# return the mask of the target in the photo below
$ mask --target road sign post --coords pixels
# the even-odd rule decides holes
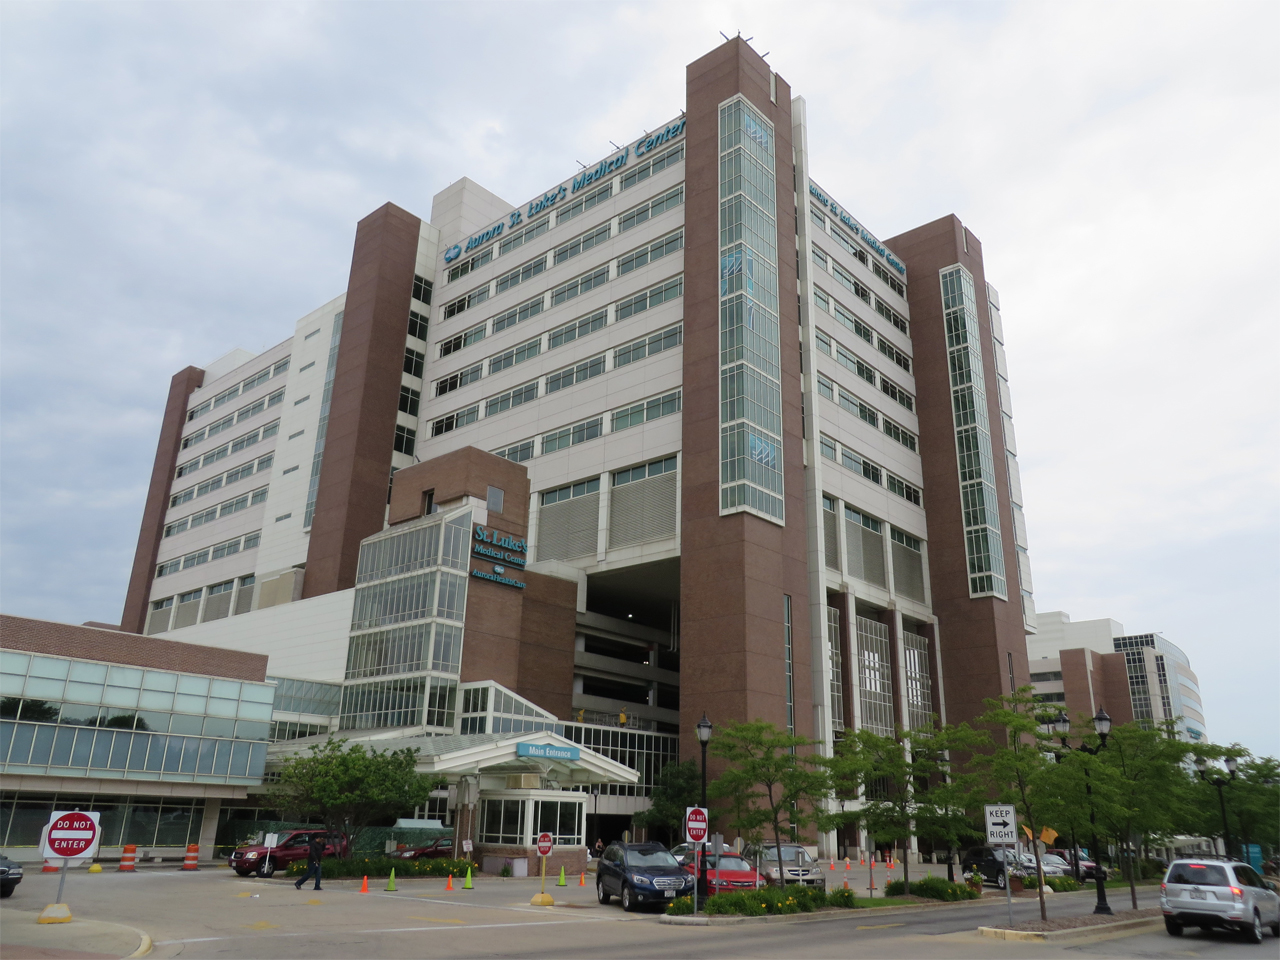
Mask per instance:
[[[537,839],[537,851],[541,859],[541,892],[531,899],[531,904],[537,906],[554,906],[554,899],[545,892],[546,861],[552,850],[554,843],[552,835],[547,832],[541,832]]]
[[[1009,922],[1013,926],[1013,919],[1011,889],[1011,859],[1016,856],[1017,832],[1017,818],[1015,806],[1008,804],[989,804],[984,807],[988,843],[994,845],[1005,845],[1003,867]]]
[[[697,914],[698,900],[698,882],[702,875],[701,846],[706,841],[708,833],[708,816],[707,809],[703,807],[687,807],[685,821],[685,838],[686,842],[694,845],[695,883],[693,898],[693,913]]]
[[[100,814],[96,812],[84,813],[77,811],[54,811],[46,828],[42,853],[45,858],[63,860],[56,903],[47,906],[38,919],[39,923],[69,922],[72,918],[68,907],[63,901],[66,874],[70,861],[91,858],[96,854],[100,839]]]

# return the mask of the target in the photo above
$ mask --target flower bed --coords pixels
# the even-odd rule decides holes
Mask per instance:
[[[885,886],[885,897],[902,896],[908,894],[925,898],[943,901],[961,901],[981,898],[981,892],[966,884],[950,882],[940,877],[930,876],[917,881],[911,881],[908,890],[906,881],[900,879],[892,881]]]
[[[393,868],[398,878],[425,876],[443,877],[451,874],[456,877],[464,876],[469,868],[474,872],[480,869],[474,862],[464,859],[429,858],[425,859],[407,859],[383,856],[365,858],[357,857],[349,859],[333,857],[324,859],[321,863],[323,879],[357,877],[387,877]],[[296,877],[306,872],[306,861],[295,861],[288,866],[287,875]]]
[[[756,916],[807,913],[826,907],[853,909],[859,905],[852,891],[840,889],[827,893],[822,887],[807,887],[800,885],[790,885],[784,888],[764,887],[754,891],[719,893],[700,903],[700,910],[708,915],[727,915]],[[693,913],[692,897],[681,897],[672,902],[666,911],[668,915],[688,915]]]

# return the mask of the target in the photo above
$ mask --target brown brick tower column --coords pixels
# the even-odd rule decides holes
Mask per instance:
[[[133,565],[121,621],[121,629],[126,632],[141,633],[145,630],[151,584],[154,578],[158,550],[162,537],[170,487],[176,467],[190,394],[203,384],[205,371],[190,365],[172,377],[164,414]]]
[[[360,540],[383,529],[415,264],[421,220],[388,202],[358,223],[349,282],[302,596],[313,597],[354,586]]]
[[[920,429],[920,441],[929,542],[929,566],[934,614],[938,617],[947,720],[952,723],[967,721],[984,711],[983,700],[1010,692],[1010,663],[1015,686],[1030,683],[1009,485],[983,260],[979,241],[953,214],[884,241],[906,263]],[[970,598],[946,337],[941,294],[940,271],[958,263],[970,272],[974,281],[998,507],[1009,601],[992,597]]]
[[[776,104],[772,98],[769,66],[743,40],[734,38],[687,67],[687,115],[684,387],[681,558],[681,754],[692,759],[699,755],[694,726],[704,712],[715,725],[759,718],[787,728],[784,595],[791,596],[796,733],[813,735],[802,435],[790,87],[776,77]],[[719,516],[720,431],[719,398],[719,105],[740,92],[774,126],[781,344],[783,470],[786,528],[745,513]]]

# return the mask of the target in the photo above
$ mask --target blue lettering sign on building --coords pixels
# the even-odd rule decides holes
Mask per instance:
[[[522,567],[526,564],[527,544],[525,540],[513,537],[477,524],[474,529],[473,555],[484,559]]]
[[[822,206],[827,208],[843,223],[847,226],[901,274],[905,276],[905,266],[881,243],[845,211],[841,210],[836,203],[825,196],[811,183],[809,187],[809,192]]]
[[[579,189],[583,188],[613,172],[617,169],[625,165],[630,155],[630,148],[628,147],[621,153],[606,161],[602,161],[595,169],[585,170],[573,180],[572,191],[576,193]],[[562,185],[561,191],[565,190]]]
[[[576,761],[580,759],[581,753],[579,747],[573,747],[545,744],[517,743],[517,757],[524,757],[571,761]]]
[[[678,122],[670,125],[660,132],[641,139],[634,146],[635,155],[637,158],[659,146],[678,138],[682,135],[685,129],[686,118],[681,118]]]

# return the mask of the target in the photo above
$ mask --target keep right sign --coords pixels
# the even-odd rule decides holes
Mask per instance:
[[[985,808],[985,817],[987,832],[987,842],[993,844],[1016,844],[1018,840],[1017,835],[1017,819],[1014,805],[988,804]]]

